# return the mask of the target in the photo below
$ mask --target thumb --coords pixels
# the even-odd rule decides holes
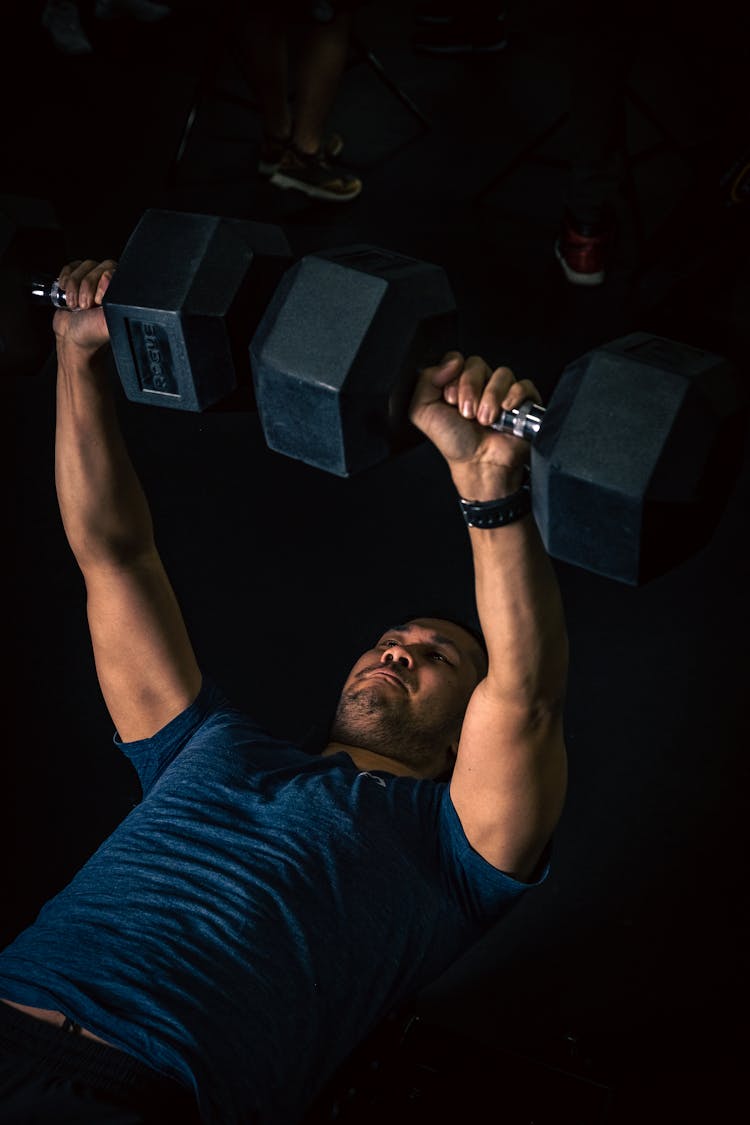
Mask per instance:
[[[412,408],[422,406],[441,399],[443,389],[459,375],[463,368],[464,358],[460,352],[452,351],[445,354],[439,363],[419,369],[419,375],[412,402]]]

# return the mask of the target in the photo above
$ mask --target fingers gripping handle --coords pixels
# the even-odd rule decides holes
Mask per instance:
[[[545,413],[545,409],[531,400],[527,400],[518,407],[510,410],[503,410],[498,420],[489,427],[497,431],[515,436],[531,442],[539,432]]]

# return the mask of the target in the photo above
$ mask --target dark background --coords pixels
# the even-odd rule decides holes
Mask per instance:
[[[561,214],[566,154],[567,38],[577,30],[569,9],[550,3],[517,4],[507,48],[494,56],[427,57],[412,50],[415,4],[364,3],[357,13],[349,60],[331,121],[345,136],[344,162],[363,176],[363,194],[348,205],[313,203],[257,179],[259,117],[220,4],[190,0],[160,25],[104,24],[86,16],[95,53],[78,59],[56,53],[38,25],[39,5],[20,5],[4,35],[3,193],[53,204],[63,258],[117,256],[145,207],[166,207],[281,224],[295,252],[361,240],[436,262],[448,271],[459,304],[459,347],[511,365],[549,397],[564,366],[591,347],[634,330],[651,331],[729,356],[748,377],[748,204],[728,207],[723,177],[750,150],[746,90],[748,21],[713,3],[697,22],[656,7],[639,16],[640,45],[628,99],[628,147],[633,194],[617,199],[621,230],[605,285],[585,292],[566,284],[551,252]],[[568,618],[572,661],[567,716],[571,784],[549,881],[418,1000],[367,1041],[320,1111],[353,1120],[434,1120],[437,1110],[512,1123],[680,1123],[728,1120],[742,1088],[747,1042],[746,901],[748,567],[746,545],[747,460],[717,502],[724,512],[709,546],[661,578],[635,589],[556,562]],[[436,602],[470,609],[473,598],[468,540],[446,471],[435,451],[423,445],[353,480],[333,478],[266,450],[256,415],[216,412],[201,416],[131,404],[121,397],[122,420],[153,507],[158,540],[202,663],[238,701],[279,732],[303,738],[327,716],[349,665],[371,633],[409,609]],[[2,384],[8,462],[7,695],[3,943],[7,942],[68,879],[139,798],[134,774],[112,745],[112,727],[98,690],[86,628],[83,584],[62,533],[53,485],[53,367],[46,361],[51,335],[39,357]]]

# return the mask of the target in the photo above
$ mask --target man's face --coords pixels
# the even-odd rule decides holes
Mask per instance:
[[[373,751],[406,765],[423,776],[437,776],[452,765],[467,704],[474,689],[486,671],[485,657],[477,641],[465,630],[451,621],[421,617],[385,631],[375,645],[358,659],[344,683],[331,732],[332,741]]]

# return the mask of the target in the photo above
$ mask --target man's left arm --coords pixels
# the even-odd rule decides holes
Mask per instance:
[[[477,608],[488,651],[488,672],[472,694],[465,717],[450,787],[451,798],[471,846],[492,865],[524,881],[532,876],[561,814],[567,785],[567,762],[563,729],[568,653],[564,613],[556,575],[530,513],[508,525],[492,528],[469,527],[473,557]],[[486,428],[503,410],[539,394],[530,382],[516,382],[508,368],[491,369],[480,357],[458,357],[425,372],[415,395],[411,417],[445,456],[459,497],[476,501],[498,500],[516,492],[522,483],[528,454],[527,442]]]

